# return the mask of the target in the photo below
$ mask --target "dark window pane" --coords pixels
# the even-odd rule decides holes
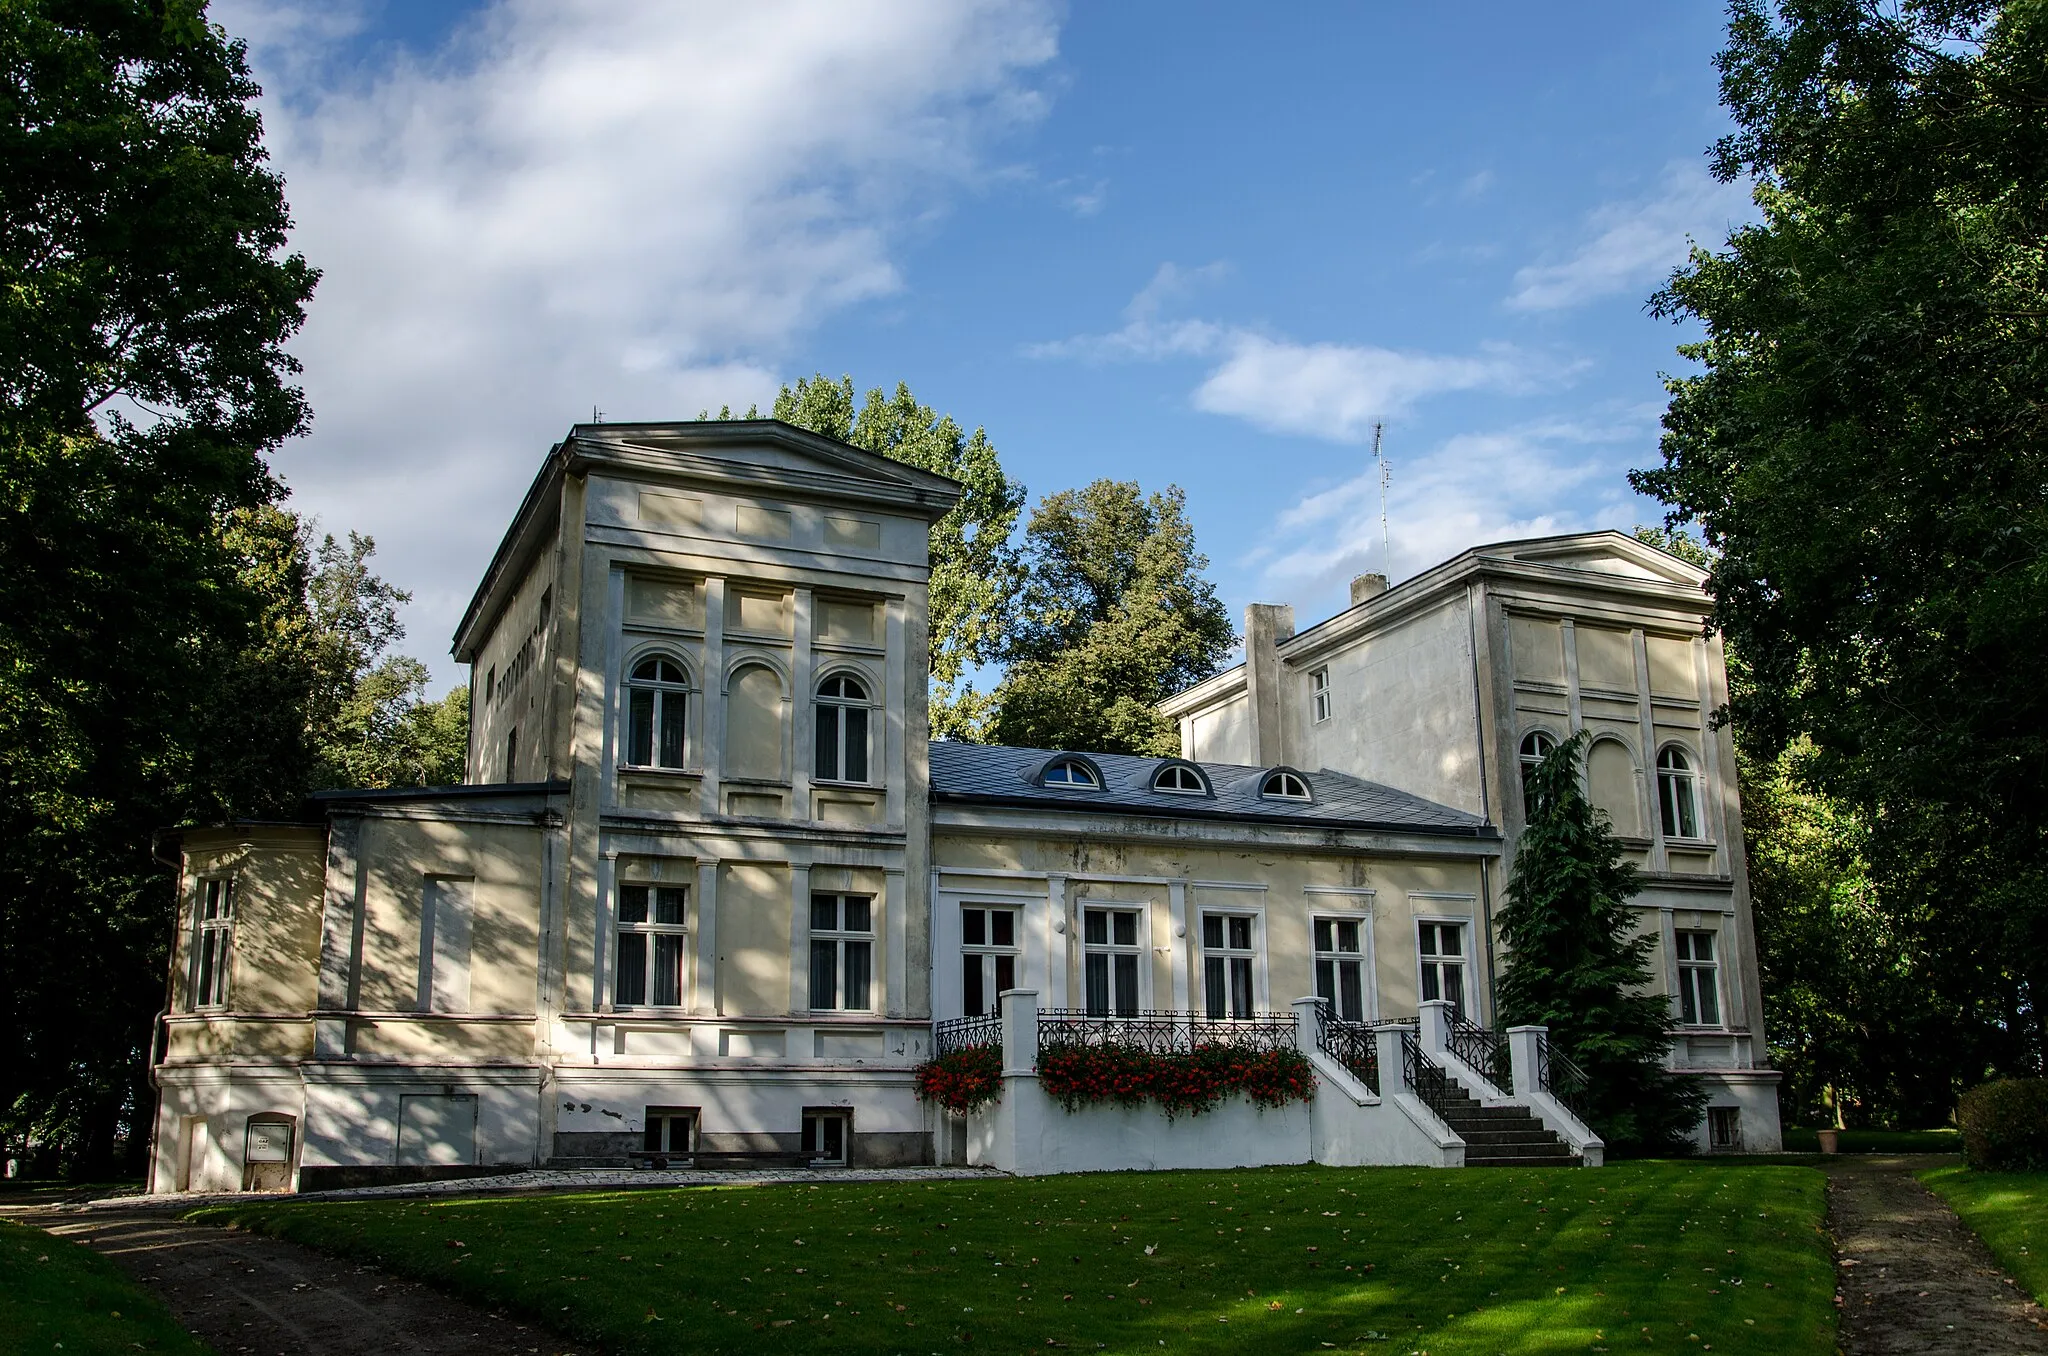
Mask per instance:
[[[1000,946],[1014,946],[1016,934],[1016,913],[1010,910],[998,910],[990,912],[990,924],[993,944]]]
[[[1135,945],[1136,937],[1137,915],[1130,912],[1117,912],[1112,915],[1115,944],[1122,946]]]
[[[844,900],[844,930],[851,932],[865,932],[871,930],[870,901],[867,897],[857,896],[846,896]]]
[[[1699,1022],[1704,1025],[1719,1025],[1718,998],[1715,970],[1702,968],[1695,972],[1698,985]]]
[[[1213,1019],[1223,1018],[1227,1009],[1227,995],[1225,989],[1225,968],[1223,958],[1214,956],[1204,958],[1204,990],[1206,1015]]]
[[[994,958],[995,978],[995,990],[997,995],[1016,987],[1015,974],[1015,958],[1008,955],[999,955]]]
[[[1251,960],[1244,958],[1233,958],[1230,962],[1232,1016],[1241,1018],[1250,1017],[1254,1010],[1254,999]]]
[[[1419,949],[1423,955],[1433,955],[1437,954],[1435,925],[1425,923],[1419,926]]]
[[[1214,915],[1204,915],[1202,922],[1202,940],[1205,948],[1220,949],[1224,943],[1224,921],[1222,917]]]
[[[1461,929],[1453,925],[1442,925],[1439,929],[1441,955],[1456,956],[1462,954],[1462,942]]]
[[[865,708],[844,708],[842,715],[845,731],[844,754],[844,779],[853,782],[866,782],[868,778],[868,713]]]
[[[985,1001],[983,987],[983,958],[978,955],[967,955],[962,960],[963,994],[963,1010],[968,1015],[980,1015],[988,1011]]]
[[[1091,1015],[1106,1015],[1110,1010],[1109,972],[1108,957],[1099,953],[1088,955],[1085,959],[1085,999],[1087,1010]]]
[[[1232,949],[1247,950],[1251,948],[1252,920],[1248,917],[1231,917],[1229,921],[1229,944]]]
[[[1346,953],[1358,953],[1360,949],[1359,936],[1360,932],[1359,923],[1347,921],[1337,923],[1337,950]]]
[[[839,707],[820,704],[816,709],[815,755],[815,775],[821,780],[839,780],[838,742],[839,738]]]
[[[1084,943],[1092,945],[1106,944],[1108,937],[1107,913],[1097,910],[1089,910],[1084,913]]]
[[[986,922],[987,912],[980,909],[964,909],[963,914],[963,944],[978,946],[986,944],[987,932]]]
[[[646,1121],[643,1137],[643,1149],[652,1152],[659,1152],[665,1149],[664,1141],[665,1119],[655,1116],[649,1116]]]
[[[202,1006],[212,1005],[214,1001],[215,970],[216,964],[215,948],[219,934],[218,930],[209,929],[201,932],[196,1004]]]
[[[1439,966],[1427,963],[1422,966],[1421,975],[1421,1001],[1434,1001],[1442,998],[1439,981]]]
[[[1126,953],[1114,956],[1116,984],[1116,1010],[1119,1015],[1134,1015],[1139,1011],[1137,957]]]
[[[1680,990],[1681,1022],[1690,1025],[1699,1023],[1694,991],[1696,972],[1687,970],[1680,973]]]
[[[810,984],[810,1006],[814,1009],[825,1010],[837,1007],[837,942],[813,941],[811,945]]]
[[[1314,921],[1314,950],[1321,952],[1329,952],[1333,950],[1333,923],[1329,920],[1319,919]]]
[[[815,931],[838,931],[838,896],[827,894],[812,895],[810,927]]]
[[[1335,963],[1327,960],[1318,960],[1315,964],[1315,993],[1318,998],[1331,1001],[1336,1000]]]
[[[619,921],[623,923],[645,923],[648,919],[649,887],[643,884],[626,884],[619,888]]]
[[[864,1010],[870,1007],[870,989],[872,944],[868,942],[844,942],[845,962],[844,993],[843,1006],[849,1009]]]
[[[845,1122],[842,1117],[830,1116],[821,1118],[821,1128],[823,1137],[822,1152],[821,1156],[827,1160],[835,1163],[845,1159],[845,1142],[844,1138]]]
[[[631,691],[627,763],[636,766],[647,766],[653,763],[654,732],[656,697],[653,691],[636,689]]]
[[[655,936],[654,944],[653,1004],[659,1006],[678,1006],[682,1003],[683,937],[673,934]]]
[[[1444,966],[1443,971],[1444,997],[1452,1004],[1453,1016],[1461,1016],[1465,1000],[1464,987],[1464,972],[1462,966]]]
[[[1338,1005],[1340,1016],[1349,1021],[1363,1021],[1362,984],[1362,968],[1356,963],[1347,963],[1339,966],[1339,982]]]
[[[619,933],[618,938],[618,952],[616,963],[615,1003],[619,1006],[643,1005],[646,1001],[647,937],[639,933]]]
[[[683,924],[686,892],[682,887],[656,887],[654,891],[655,907],[654,921],[659,924],[678,925]]]
[[[660,752],[659,765],[666,768],[680,768],[685,766],[686,697],[680,693],[665,693],[660,695]]]

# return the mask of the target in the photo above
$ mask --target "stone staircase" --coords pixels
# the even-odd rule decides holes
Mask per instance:
[[[1442,1115],[1447,1124],[1466,1142],[1466,1166],[1577,1166],[1581,1160],[1568,1145],[1523,1106],[1484,1106],[1446,1071]]]

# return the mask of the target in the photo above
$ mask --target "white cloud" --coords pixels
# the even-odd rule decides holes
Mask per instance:
[[[1680,162],[1667,167],[1659,192],[1651,197],[1631,202],[1606,204],[1595,210],[1587,221],[1593,237],[1562,261],[1528,265],[1517,272],[1506,305],[1516,310],[1549,310],[1566,308],[1658,281],[1685,258],[1689,239],[1717,245],[1734,223],[1753,215],[1746,186],[1717,182],[1694,162]]]
[[[773,395],[778,358],[829,311],[902,288],[892,246],[949,189],[979,178],[990,139],[1043,113],[1033,74],[1056,53],[1056,23],[1045,0],[796,0],[622,5],[604,0],[500,0],[431,60],[399,59],[368,81],[334,77],[328,58],[357,10],[247,1],[216,6],[215,18],[251,39],[271,147],[299,224],[293,244],[325,272],[297,351],[315,414],[314,434],[278,459],[303,508],[378,537],[383,572],[416,590],[410,649],[436,655],[549,442],[597,404],[612,418],[672,418]]]
[[[1166,320],[1161,312],[1228,270],[1221,262],[1187,270],[1168,261],[1124,308],[1125,326],[1113,332],[1039,343],[1024,350],[1029,357],[1099,362],[1193,356],[1213,360],[1211,369],[1191,395],[1193,405],[1202,411],[1236,417],[1268,430],[1345,442],[1363,440],[1376,420],[1403,414],[1426,397],[1461,391],[1523,391],[1539,380],[1568,377],[1575,367],[1505,345],[1486,345],[1475,355],[1442,355],[1355,344],[1303,343],[1244,327],[1197,319]]]
[[[1344,585],[1357,573],[1385,571],[1397,581],[1479,543],[1584,529],[1595,524],[1626,521],[1632,509],[1626,496],[1614,492],[1562,510],[1575,488],[1621,484],[1615,470],[1652,433],[1655,411],[1633,409],[1602,423],[1549,422],[1452,437],[1419,455],[1388,446],[1392,471],[1387,508],[1391,562],[1380,531],[1380,470],[1367,458],[1352,478],[1307,495],[1276,516],[1266,538],[1287,544],[1284,549],[1263,551],[1247,563],[1258,568],[1263,595],[1318,600],[1304,615],[1317,615],[1344,603]]]

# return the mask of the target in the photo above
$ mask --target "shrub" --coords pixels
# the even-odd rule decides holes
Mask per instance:
[[[1256,1105],[1275,1108],[1314,1097],[1316,1082],[1309,1061],[1296,1050],[1253,1052],[1222,1045],[1203,1045],[1190,1054],[1159,1055],[1127,1045],[1055,1045],[1042,1049],[1038,1067],[1042,1088],[1072,1112],[1085,1104],[1111,1102],[1132,1107],[1154,1099],[1170,1119],[1182,1113],[1198,1116],[1231,1092],[1244,1092]]]
[[[1962,1133],[1965,1159],[1969,1166],[1980,1170],[2004,1171],[2048,1169],[2048,1079],[2014,1079],[1990,1082],[1965,1092],[1958,1104],[1958,1119]]]
[[[1001,1077],[1002,1059],[1000,1048],[993,1046],[977,1046],[940,1055],[919,1064],[914,1071],[916,1093],[920,1100],[935,1103],[957,1114],[966,1114],[999,1100],[1002,1089]]]

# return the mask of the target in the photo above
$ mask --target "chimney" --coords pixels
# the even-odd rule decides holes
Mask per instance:
[[[1387,591],[1389,584],[1386,575],[1377,573],[1366,573],[1354,577],[1350,585],[1351,605],[1356,606],[1373,598]]]
[[[1261,766],[1285,761],[1283,746],[1283,724],[1282,669],[1277,653],[1277,644],[1292,637],[1295,631],[1292,605],[1254,603],[1247,607],[1244,620],[1244,638],[1248,703],[1250,710],[1250,762]]]

